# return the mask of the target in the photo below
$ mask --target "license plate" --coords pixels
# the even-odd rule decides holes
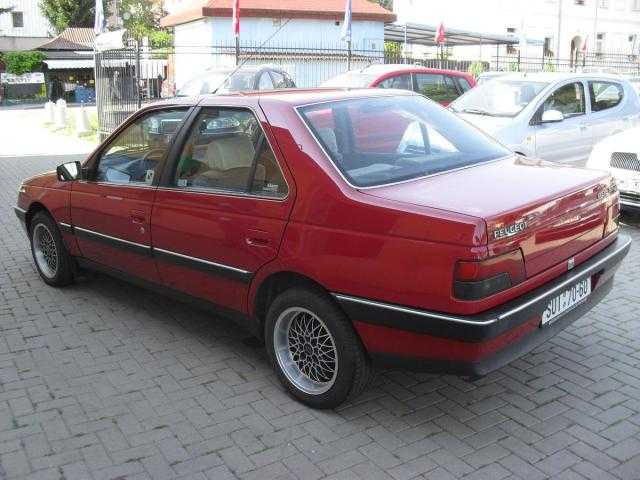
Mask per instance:
[[[542,316],[541,326],[549,324],[585,300],[591,292],[591,278],[586,278],[568,288],[554,298],[550,300]]]

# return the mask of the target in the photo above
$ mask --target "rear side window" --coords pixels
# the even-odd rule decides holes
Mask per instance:
[[[462,77],[456,77],[456,79],[460,88],[463,93],[471,89],[472,87],[468,80],[466,78]]]
[[[300,107],[299,111],[312,132],[327,154],[349,182],[357,187],[376,186],[420,177],[495,159],[508,155],[509,151],[450,112],[419,96],[414,95],[400,96],[353,99]]]
[[[395,89],[412,90],[411,82],[411,78],[410,74],[403,74],[387,78],[381,82],[376,86],[379,88],[391,88]]]
[[[595,81],[590,81],[589,86],[591,101],[591,110],[595,112],[604,110],[615,107],[622,101],[623,95],[623,90],[621,85],[613,82]]]
[[[205,108],[195,120],[187,141],[181,153],[173,183],[175,187],[246,193],[279,198],[287,196],[287,186],[274,155],[258,121],[251,111],[241,109],[213,108]]]
[[[417,92],[435,101],[441,103],[447,103],[456,99],[460,94],[453,80],[450,76],[438,74],[416,74]]]

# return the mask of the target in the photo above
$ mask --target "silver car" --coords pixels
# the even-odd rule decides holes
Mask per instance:
[[[619,76],[601,74],[519,73],[495,78],[469,91],[452,103],[449,107],[462,117],[494,137],[514,151],[525,155],[558,162],[579,163],[586,161],[594,145],[607,136],[640,124],[640,100],[628,81]]]

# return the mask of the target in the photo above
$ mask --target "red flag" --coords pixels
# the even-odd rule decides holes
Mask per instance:
[[[235,37],[239,37],[240,31],[240,0],[233,0],[233,30]]]
[[[582,54],[586,54],[587,50],[588,35],[587,35],[584,40],[581,48]]]
[[[445,33],[444,26],[443,22],[441,22],[435,33],[435,35],[434,39],[437,44],[442,45],[445,43]]]

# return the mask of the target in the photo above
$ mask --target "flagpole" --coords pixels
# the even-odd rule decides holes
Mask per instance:
[[[239,65],[240,48],[239,43],[239,36],[235,36],[235,64],[236,66]]]
[[[348,50],[347,55],[347,69],[350,70],[351,70],[352,57],[352,44],[350,36],[347,41],[347,46]]]

